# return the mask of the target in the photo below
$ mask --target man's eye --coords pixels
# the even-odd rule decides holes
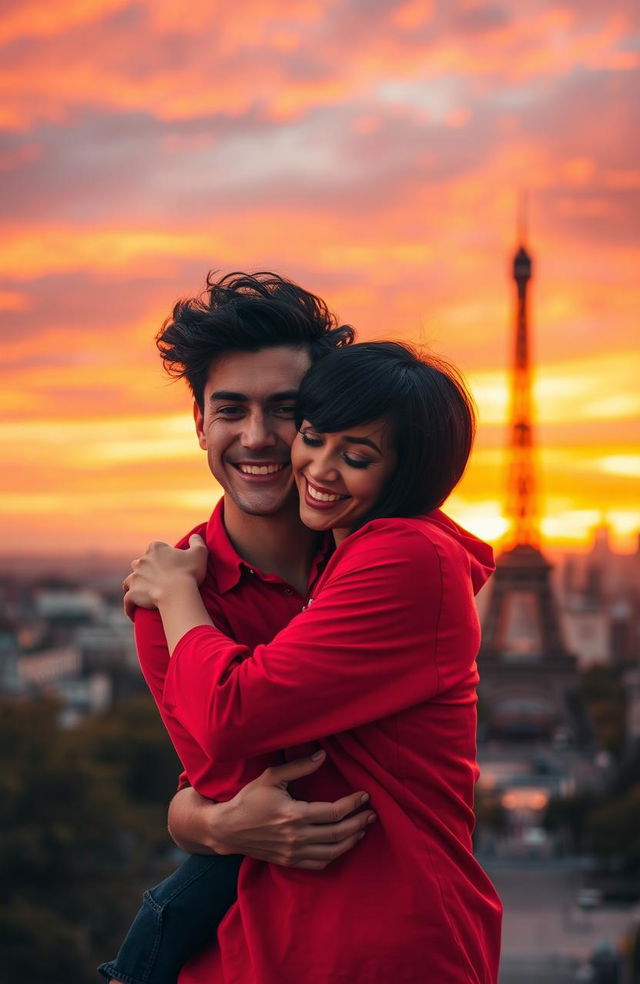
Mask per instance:
[[[223,406],[216,409],[214,413],[226,416],[237,416],[243,412],[243,408],[239,406],[235,405],[231,405],[227,406]]]
[[[295,405],[283,405],[281,406],[275,407],[273,411],[275,415],[288,419],[293,419],[295,412]]]

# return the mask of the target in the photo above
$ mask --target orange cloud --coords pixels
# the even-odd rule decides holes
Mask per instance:
[[[96,21],[104,16],[127,6],[127,0],[86,0],[82,3],[52,5],[45,0],[33,0],[24,2],[9,12],[4,14],[0,26],[0,44],[18,39],[38,37],[49,38],[61,34],[70,28]]]
[[[340,29],[340,17],[355,18],[338,3],[324,4],[273,2],[268,5],[253,0],[239,7],[197,1],[186,18],[171,0],[141,2],[135,9],[138,22],[131,30],[132,8],[121,0],[97,0],[81,10],[70,4],[57,5],[55,15],[41,2],[14,13],[6,29],[7,39],[26,33],[32,41],[20,54],[20,66],[6,63],[0,77],[5,93],[0,122],[20,129],[39,119],[59,120],[73,107],[103,107],[150,112],[163,119],[181,120],[214,113],[237,115],[255,108],[277,119],[290,118],[326,105],[374,95],[381,82],[407,81],[427,85],[447,76],[493,80],[495,86],[566,74],[576,69],[627,71],[638,65],[638,53],[618,48],[632,29],[627,16],[611,10],[585,22],[569,9],[530,10],[481,31],[482,44],[470,43],[468,34],[454,23],[436,23],[431,4],[409,0],[379,12],[378,31],[370,31],[365,7],[350,30]],[[291,65],[282,57],[289,52],[295,59]],[[16,71],[20,72],[21,87],[15,87]],[[302,69],[305,60],[312,71]]]
[[[433,17],[434,9],[434,4],[428,0],[406,0],[406,2],[400,4],[392,11],[391,18],[392,23],[402,30],[408,32],[413,31],[423,26]]]
[[[28,299],[24,294],[18,291],[5,290],[0,292],[0,311],[13,312],[26,310],[28,307]]]
[[[27,280],[43,275],[81,269],[105,271],[130,277],[131,264],[135,262],[139,273],[148,264],[156,275],[161,275],[168,266],[173,266],[183,256],[229,254],[229,243],[223,235],[215,236],[203,229],[193,232],[174,232],[163,230],[121,228],[93,229],[65,227],[49,228],[40,226],[32,229],[16,229],[0,246],[0,260],[5,276]]]
[[[188,392],[164,379],[152,338],[177,295],[198,291],[207,268],[278,269],[319,293],[366,338],[401,337],[427,344],[465,369],[476,392],[481,419],[477,453],[450,507],[462,522],[492,537],[500,534],[513,296],[510,272],[518,189],[530,189],[530,239],[535,263],[531,302],[540,452],[548,535],[581,538],[606,507],[620,536],[630,537],[637,517],[638,369],[634,353],[638,302],[637,194],[640,176],[628,144],[640,121],[630,71],[638,58],[628,41],[637,31],[633,13],[589,2],[548,9],[526,0],[518,6],[400,1],[378,6],[375,19],[365,5],[251,0],[241,6],[194,0],[187,19],[173,0],[63,2],[56,6],[26,1],[6,17],[0,30],[3,148],[0,159],[7,209],[0,226],[0,314],[3,320],[0,450],[5,468],[0,503],[7,517],[0,532],[6,549],[128,549],[156,535],[173,538],[204,515],[219,493],[191,436]]]

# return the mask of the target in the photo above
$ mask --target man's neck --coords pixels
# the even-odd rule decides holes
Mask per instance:
[[[306,594],[310,569],[318,547],[318,535],[300,523],[297,501],[275,514],[266,516],[252,515],[242,512],[227,496],[224,501],[224,523],[226,531],[235,549],[247,564],[258,568],[265,573],[275,574],[297,589],[300,594]]]

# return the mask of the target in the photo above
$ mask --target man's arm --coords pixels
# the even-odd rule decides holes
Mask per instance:
[[[287,783],[316,771],[324,762],[325,755],[321,752],[312,756],[266,769],[257,779],[249,783],[228,803],[212,803],[188,786],[176,793],[170,805],[168,822],[170,834],[178,846],[191,853],[240,854],[279,865],[319,871],[356,845],[376,816],[370,809],[361,809],[368,801],[368,794],[355,793],[329,803],[310,803],[293,799],[287,791]]]

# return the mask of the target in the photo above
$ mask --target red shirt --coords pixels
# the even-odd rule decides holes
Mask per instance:
[[[360,787],[367,790],[379,818],[359,845],[320,873],[289,869],[245,859],[240,872],[238,900],[220,925],[218,943],[189,962],[180,975],[180,984],[404,984],[471,982],[493,984],[497,981],[501,907],[493,887],[472,856],[473,790],[477,774],[475,747],[478,623],[473,594],[492,570],[491,549],[436,512],[425,518],[376,520],[345,539],[330,560],[307,607],[267,645],[244,647],[213,627],[199,626],[180,639],[167,672],[162,705],[203,748],[223,763],[285,749],[300,755],[300,744],[319,741],[328,754],[324,767],[296,785],[296,796],[329,801]]]
[[[222,499],[207,523],[198,526],[179,541],[178,547],[187,547],[191,533],[198,533],[205,539],[209,552],[207,575],[200,589],[206,609],[220,628],[242,644],[251,647],[271,640],[277,632],[302,610],[306,600],[298,591],[275,575],[263,573],[244,562],[229,540],[223,523],[224,509]],[[248,782],[254,779],[268,766],[282,762],[282,753],[271,752],[250,758],[239,755],[222,762],[210,748],[205,751],[171,710],[166,710],[162,704],[163,689],[169,661],[169,654],[159,613],[155,610],[137,609],[135,620],[135,637],[141,668],[184,769],[180,785],[192,784],[205,797],[223,801],[230,799]],[[326,541],[312,566],[309,584],[314,583],[331,547]]]

